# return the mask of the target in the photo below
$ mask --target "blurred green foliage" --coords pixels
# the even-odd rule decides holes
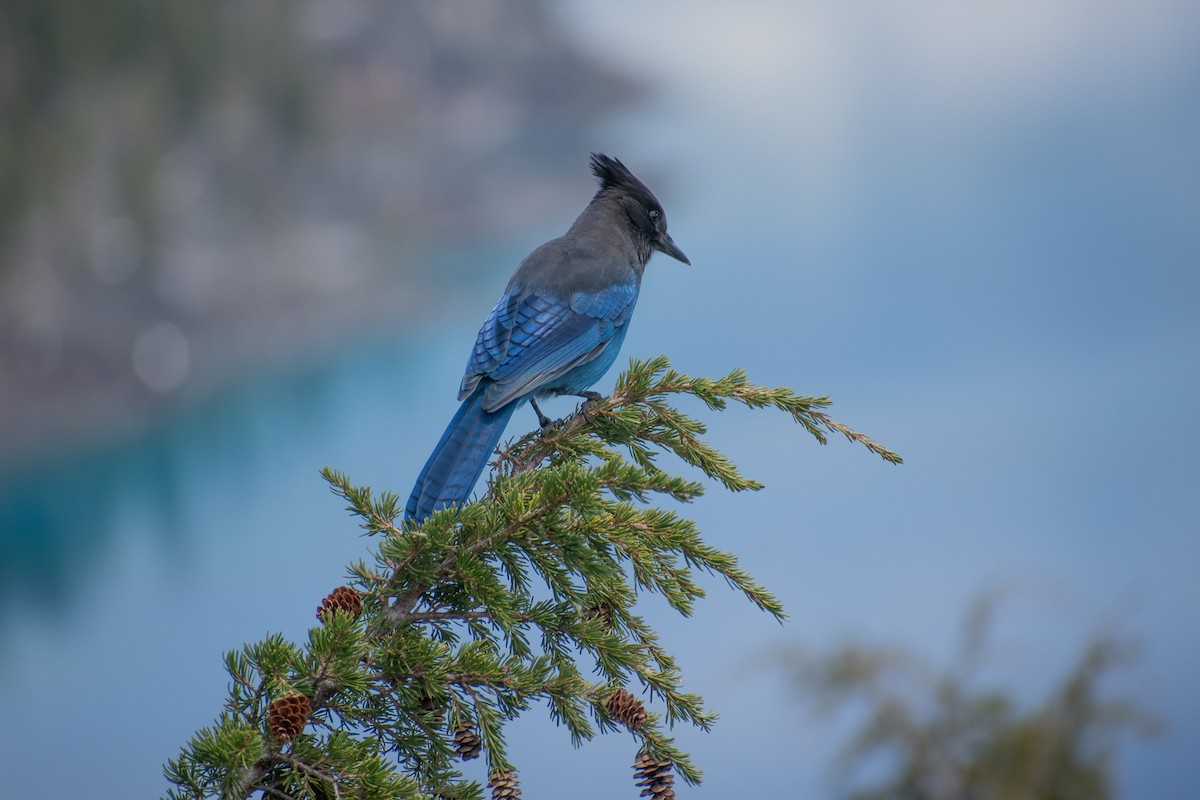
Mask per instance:
[[[304,361],[385,328],[388,335],[440,311],[425,292],[481,268],[476,248],[493,247],[590,185],[580,167],[594,122],[636,95],[635,86],[575,46],[545,4],[412,3],[331,0],[181,3],[0,0],[0,344],[0,464],[23,462],[51,446],[69,447],[100,432],[140,430],[149,416],[180,399],[212,393],[240,373]],[[434,245],[449,254],[439,264],[423,256]],[[458,275],[443,265],[460,260],[469,265]]]
[[[1122,735],[1154,733],[1158,721],[1131,703],[1106,697],[1102,684],[1111,673],[1130,662],[1134,647],[1108,633],[1092,637],[1069,671],[1038,705],[1022,709],[1014,687],[984,680],[986,647],[995,598],[984,598],[969,613],[956,660],[950,669],[941,672],[903,650],[852,644],[825,655],[788,654],[787,663],[803,695],[822,716],[840,712],[856,720],[856,731],[842,748],[836,771],[846,787],[841,796],[849,800],[1110,800],[1116,796],[1112,759]],[[1043,665],[1030,663],[1030,674],[1040,674]]]
[[[280,134],[305,128],[311,107],[306,86],[304,49],[294,30],[296,15],[289,3],[163,3],[144,0],[99,4],[85,0],[3,0],[0,4],[0,144],[0,234],[4,242],[29,208],[59,209],[67,219],[85,199],[71,197],[68,189],[104,171],[105,198],[152,235],[155,229],[154,176],[163,155],[184,132],[199,123],[211,107],[237,101],[269,120]]]

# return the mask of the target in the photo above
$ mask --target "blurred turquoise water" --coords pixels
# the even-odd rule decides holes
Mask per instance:
[[[219,708],[224,685],[219,653],[276,629],[303,638],[317,600],[342,581],[342,565],[363,555],[365,543],[317,473],[327,462],[383,483],[411,473],[417,454],[403,446],[394,409],[413,406],[413,393],[404,388],[409,353],[395,346],[366,345],[336,361],[278,373],[264,373],[157,424],[137,440],[110,445],[9,479],[0,491],[5,550],[24,544],[5,564],[5,600],[0,648],[3,764],[14,796],[152,796],[165,788],[158,770],[197,727],[208,722]],[[46,782],[60,747],[75,749],[72,769]]]

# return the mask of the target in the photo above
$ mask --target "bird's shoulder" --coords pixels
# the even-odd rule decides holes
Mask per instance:
[[[624,285],[639,287],[641,275],[633,246],[619,240],[594,242],[580,241],[578,237],[564,236],[547,242],[537,248],[523,260],[510,281],[506,294],[523,296],[548,295],[566,299],[579,292],[598,293],[615,286]]]

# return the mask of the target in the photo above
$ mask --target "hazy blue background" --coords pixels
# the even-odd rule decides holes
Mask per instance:
[[[135,797],[163,792],[160,765],[219,710],[226,681],[219,653],[276,630],[301,640],[317,603],[367,544],[316,473],[328,463],[375,487],[404,493],[453,410],[457,382],[476,328],[523,253],[566,228],[591,195],[587,150],[616,154],[656,189],[692,269],[658,256],[650,263],[625,356],[668,354],[679,369],[712,376],[743,366],[756,381],[834,397],[834,416],[899,450],[907,464],[895,468],[840,440],[822,449],[783,419],[746,411],[711,416],[712,440],[768,489],[747,497],[712,492],[685,511],[784,600],[793,620],[781,628],[717,584],[691,621],[648,606],[696,689],[722,717],[713,733],[677,732],[707,775],[686,797],[823,796],[836,733],[805,715],[770,660],[785,645],[824,650],[852,637],[905,645],[936,660],[952,652],[965,609],[983,590],[1004,590],[992,667],[1030,699],[1054,681],[1096,630],[1119,630],[1141,644],[1142,658],[1109,687],[1165,718],[1164,734],[1122,746],[1117,771],[1126,798],[1189,798],[1200,744],[1200,538],[1197,524],[1200,358],[1200,8],[1183,0],[971,3],[606,3],[550,5],[550,34],[643,88],[576,127],[551,128],[536,142],[480,84],[442,132],[481,163],[504,163],[478,191],[505,209],[455,224],[453,195],[419,249],[390,244],[367,251],[378,264],[398,262],[395,313],[366,298],[359,328],[337,317],[335,345],[277,354],[196,391],[176,386],[146,420],[8,467],[0,491],[0,539],[10,554],[0,618],[0,769],[11,797]],[[526,796],[629,797],[633,742],[616,735],[578,752],[544,717],[532,713],[511,737]],[[328,271],[350,269],[369,235],[322,238]],[[523,194],[521,169],[544,152],[554,175]],[[360,159],[394,168],[385,122]],[[439,165],[403,136],[404,152],[436,187]],[[335,6],[308,5],[312,26],[333,15]],[[456,192],[471,193],[471,172],[455,177]],[[397,201],[396,220],[420,198]],[[477,6],[451,5],[468,20]]]

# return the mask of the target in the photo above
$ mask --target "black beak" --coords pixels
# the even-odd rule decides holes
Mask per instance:
[[[690,266],[690,262],[686,255],[681,251],[668,234],[664,233],[658,237],[657,245],[655,249],[685,264]]]

